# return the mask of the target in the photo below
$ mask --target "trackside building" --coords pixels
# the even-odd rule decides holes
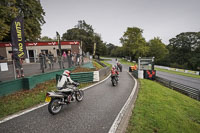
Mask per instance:
[[[36,62],[38,58],[40,52],[45,51],[46,55],[47,54],[51,51],[54,55],[54,57],[57,57],[59,52],[58,43],[59,42],[53,41],[50,41],[46,42],[28,42],[24,43],[26,44],[27,53],[27,57],[26,61],[29,62]],[[63,54],[64,50],[67,54],[68,51],[71,51],[71,53],[80,53],[80,42],[78,41],[62,41],[60,42],[61,46],[61,50]],[[8,59],[9,60],[11,60],[12,52],[12,43],[0,42],[0,55]]]

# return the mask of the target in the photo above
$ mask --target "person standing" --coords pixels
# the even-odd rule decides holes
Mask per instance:
[[[68,51],[67,57],[68,63],[68,68],[72,67],[72,58],[71,51]]]
[[[48,60],[49,58],[48,64],[49,62],[49,68],[52,69],[53,69],[54,61],[54,56],[51,52],[51,50],[48,55]]]
[[[14,59],[15,65],[14,63],[16,70],[17,78],[24,77],[24,73],[22,65],[23,61],[23,59],[18,57],[17,53],[16,55],[15,53],[13,56],[12,54],[13,61]]]
[[[40,68],[43,72],[45,67],[46,68],[47,68],[46,61],[46,56],[45,51],[43,51],[39,54]]]
[[[60,53],[58,53],[58,57],[57,57],[60,69],[64,68],[62,69],[66,68],[64,67],[63,56],[62,57]]]

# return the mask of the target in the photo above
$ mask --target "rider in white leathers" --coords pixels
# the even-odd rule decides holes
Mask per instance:
[[[70,77],[70,71],[66,70],[65,70],[62,75],[62,77],[58,80],[57,87],[59,89],[69,89],[68,86],[69,85],[76,85],[76,87],[79,83],[74,82]]]

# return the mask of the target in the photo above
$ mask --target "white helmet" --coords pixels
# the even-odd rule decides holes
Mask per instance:
[[[66,70],[63,72],[63,76],[64,75],[68,77],[70,76],[70,71]]]

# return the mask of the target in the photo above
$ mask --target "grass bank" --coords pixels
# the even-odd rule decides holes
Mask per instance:
[[[179,75],[190,77],[195,78],[199,78],[200,80],[200,75],[195,75],[187,73],[174,71],[163,69],[159,68],[155,68],[155,70],[165,72],[174,74]]]
[[[190,98],[177,92],[163,86],[156,82],[148,80],[142,79],[144,80],[140,80],[141,85],[135,105],[132,116],[131,116],[128,127],[126,132],[129,133],[148,133],[152,132],[169,133],[199,133],[200,129],[200,102]]]

